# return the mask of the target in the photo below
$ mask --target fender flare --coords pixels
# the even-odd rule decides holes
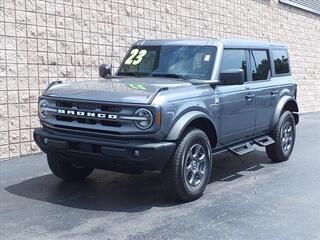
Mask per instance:
[[[194,120],[198,119],[199,118],[204,118],[210,121],[214,129],[215,133],[217,133],[215,124],[214,123],[208,115],[203,112],[197,110],[193,110],[182,115],[174,124],[166,138],[167,141],[173,141],[178,140],[181,136],[186,127]]]
[[[283,109],[288,102],[291,101],[292,101],[294,105],[295,111],[292,112],[294,116],[297,125],[299,121],[298,105],[296,101],[293,97],[289,96],[283,96],[279,101],[276,108],[273,119],[272,124],[272,128],[277,124],[278,120],[279,119]]]

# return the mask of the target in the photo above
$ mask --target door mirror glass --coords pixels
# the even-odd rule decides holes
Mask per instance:
[[[244,82],[245,75],[244,74],[244,70],[242,69],[228,69],[230,70],[226,70],[220,73],[220,79],[222,84],[225,85],[242,85]]]
[[[101,64],[99,68],[99,76],[102,78],[108,78],[106,77],[111,76],[111,66],[107,64]]]

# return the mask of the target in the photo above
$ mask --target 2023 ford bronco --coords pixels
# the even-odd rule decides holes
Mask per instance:
[[[115,75],[111,77],[111,68],[106,65],[101,65],[99,71],[103,80],[70,83],[54,82],[46,90],[39,99],[39,116],[42,126],[34,130],[34,140],[47,155],[49,167],[55,175],[65,180],[81,180],[88,176],[95,168],[134,173],[139,173],[145,170],[161,170],[164,185],[170,195],[177,200],[190,201],[201,196],[209,180],[212,169],[212,159],[214,155],[223,151],[230,151],[235,154],[242,155],[254,150],[254,145],[265,147],[268,156],[275,162],[286,161],[292,152],[295,140],[295,127],[299,121],[298,108],[296,100],[297,87],[291,75],[287,49],[282,44],[243,40],[213,40],[145,40],[136,42],[129,50]]]

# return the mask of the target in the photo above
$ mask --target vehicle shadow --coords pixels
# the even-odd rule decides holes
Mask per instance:
[[[213,158],[213,171],[209,183],[212,183],[216,181],[222,181],[226,182],[235,180],[243,176],[240,172],[247,171],[253,172],[263,168],[265,164],[272,164],[273,162],[269,159],[264,150],[262,151],[255,151],[251,153],[247,154],[243,156],[236,156],[230,153],[225,153],[220,155]]]
[[[96,170],[87,180],[80,182],[63,182],[51,174],[41,176],[26,180],[20,183],[6,187],[5,190],[18,196],[73,208],[103,211],[132,212],[139,212],[147,210],[155,206],[160,207],[167,207],[179,204],[170,200],[164,190],[161,184],[161,178],[159,172],[147,172],[140,175],[130,175],[105,171]],[[241,176],[240,172],[245,171],[249,168],[252,171],[263,168],[262,164],[268,164],[270,161],[264,152],[256,151],[240,159],[228,153],[214,157],[213,172],[210,183],[218,181],[238,181]]]

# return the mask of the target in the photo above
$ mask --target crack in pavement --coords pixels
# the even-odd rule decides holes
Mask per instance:
[[[257,182],[256,176],[254,176],[251,170],[254,166],[253,167],[249,167],[249,166],[246,162],[245,160],[238,156],[236,156],[242,163],[245,167],[247,172],[249,173],[251,180],[252,180],[250,186],[251,184],[252,191],[254,196],[257,192],[256,188],[255,186]],[[248,198],[251,200],[254,198],[252,197],[253,198]]]

